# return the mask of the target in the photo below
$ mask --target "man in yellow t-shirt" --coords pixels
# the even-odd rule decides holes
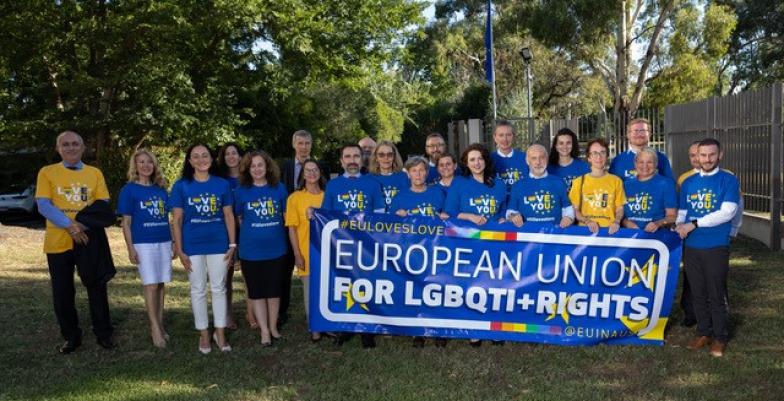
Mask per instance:
[[[688,155],[690,164],[692,168],[685,172],[680,175],[677,180],[677,186],[679,190],[683,182],[689,177],[700,171],[699,159],[698,152],[698,146],[700,141],[698,140],[691,144],[688,150]]]
[[[88,240],[85,226],[75,221],[76,214],[96,200],[108,200],[110,196],[103,175],[99,169],[84,164],[81,160],[84,150],[83,138],[73,131],[65,131],[58,135],[55,148],[62,158],[62,162],[43,167],[38,174],[36,189],[36,198],[39,211],[47,220],[44,244],[51,279],[54,309],[62,335],[66,341],[58,350],[65,355],[72,352],[81,345],[82,332],[80,328],[75,303],[74,272],[75,268],[74,243],[86,244]],[[98,344],[107,349],[115,348],[112,339],[113,330],[110,320],[106,282],[87,287],[88,297],[93,328]]]

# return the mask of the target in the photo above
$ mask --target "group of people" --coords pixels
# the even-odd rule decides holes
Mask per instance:
[[[311,158],[312,135],[300,130],[291,136],[295,155],[280,167],[265,151],[242,152],[236,144],[224,145],[214,163],[212,149],[201,143],[187,148],[181,176],[169,193],[154,154],[142,149],[135,152],[129,163],[128,184],[121,190],[118,206],[130,260],[139,267],[154,345],[164,348],[169,337],[163,325],[164,283],[171,281],[171,259],[177,256],[188,273],[195,329],[200,332],[198,350],[207,354],[213,341],[222,352],[231,351],[225,329],[236,327],[231,309],[231,274],[238,263],[246,285],[248,322],[259,329],[261,345],[268,346],[281,337],[279,316],[286,318],[293,269],[302,281],[306,314],[308,309],[309,221],[315,208],[348,213],[367,212],[466,220],[480,226],[492,221],[520,226],[527,224],[582,225],[594,233],[605,227],[611,236],[622,227],[650,232],[672,228],[684,239],[685,289],[682,300],[688,323],[697,323],[698,337],[688,345],[691,350],[709,346],[712,356],[722,356],[728,340],[726,290],[729,240],[740,200],[738,181],[732,174],[717,167],[723,154],[719,141],[707,139],[694,143],[689,150],[693,168],[678,181],[678,191],[667,156],[649,147],[650,126],[646,119],[634,119],[627,125],[628,150],[615,157],[608,167],[609,146],[601,137],[587,142],[586,161],[581,160],[577,135],[565,127],[553,138],[551,150],[534,143],[525,152],[514,148],[515,130],[509,121],[498,121],[493,132],[495,152],[480,144],[470,144],[458,157],[447,152],[443,136],[433,133],[426,138],[425,155],[404,160],[394,143],[367,138],[339,149],[341,172],[331,179],[326,165]],[[57,137],[57,149],[64,161],[41,169],[36,197],[47,224],[45,247],[51,273],[55,310],[66,343],[59,350],[65,354],[74,351],[82,342],[73,302],[74,243],[79,244],[87,228],[74,220],[75,213],[95,200],[110,198],[99,170],[81,163],[84,145],[80,136],[68,130]],[[104,281],[97,289],[88,289],[95,333],[101,346],[113,347]],[[210,336],[207,297],[209,282],[214,330]],[[374,335],[364,334],[360,337],[364,348],[375,347]],[[338,345],[352,338],[349,334],[337,334]],[[318,341],[323,334],[311,331],[311,340]],[[424,346],[424,338],[415,338],[414,346]],[[445,339],[436,339],[436,346],[445,346]]]

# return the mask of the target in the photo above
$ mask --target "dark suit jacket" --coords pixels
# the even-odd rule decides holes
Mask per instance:
[[[293,193],[296,189],[296,187],[299,177],[294,177],[295,159],[286,159],[282,165],[281,170],[282,177],[281,178],[283,182],[288,193],[289,194]],[[325,163],[318,161],[320,167],[323,175],[328,182],[330,178],[330,172],[328,167]]]
[[[89,238],[87,245],[74,244],[74,255],[77,267],[77,271],[84,285],[89,288],[99,285],[106,285],[116,274],[108,239],[104,229],[110,226],[116,222],[116,216],[109,203],[103,200],[98,200],[84,208],[75,216],[75,220],[85,225],[88,229],[86,233]]]

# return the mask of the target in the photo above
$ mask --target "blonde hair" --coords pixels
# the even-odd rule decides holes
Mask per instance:
[[[382,146],[386,146],[391,148],[395,154],[392,167],[392,172],[395,173],[402,171],[403,167],[403,162],[399,152],[394,143],[387,140],[383,140],[378,143],[373,152],[370,158],[368,165],[368,169],[370,173],[374,174],[378,174],[381,172],[377,158],[377,154]]]
[[[142,148],[135,151],[129,161],[128,176],[129,182],[137,182],[139,179],[139,175],[136,166],[136,160],[138,156],[145,155],[149,157],[153,163],[154,169],[150,179],[153,184],[163,188],[167,188],[167,182],[162,173],[161,172],[159,164],[154,154],[145,148]]]

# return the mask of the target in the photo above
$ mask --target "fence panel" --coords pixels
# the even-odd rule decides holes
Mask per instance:
[[[739,179],[743,195],[745,210],[771,214],[771,244],[780,244],[780,228],[782,199],[781,190],[783,177],[781,172],[782,160],[782,84],[778,83],[769,87],[728,96],[711,98],[704,101],[667,106],[665,110],[665,127],[667,148],[675,173],[691,169],[687,154],[689,145],[696,140],[711,137],[721,141],[724,152],[722,167],[733,172]]]

